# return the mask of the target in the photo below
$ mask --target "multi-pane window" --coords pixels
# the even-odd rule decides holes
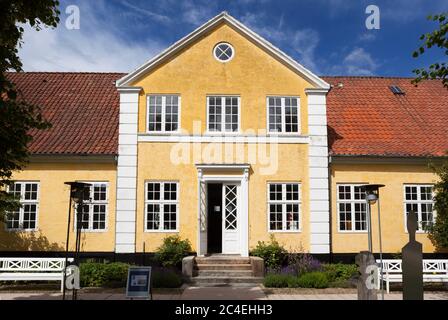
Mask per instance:
[[[180,97],[176,95],[148,95],[148,132],[169,132],[178,131],[179,127],[179,117],[180,101]]]
[[[178,229],[178,203],[179,187],[177,182],[147,182],[146,185],[145,208],[145,217],[146,215],[145,228],[146,231],[167,231],[172,230],[174,231]]]
[[[90,197],[84,199],[83,205],[81,211],[81,229],[85,231],[104,231],[106,228],[107,208],[108,202],[108,186],[106,182],[86,182],[92,185],[89,187],[89,193]]]
[[[268,126],[269,132],[288,133],[299,133],[299,97],[267,97],[268,119]]]
[[[6,214],[6,228],[9,230],[34,230],[37,226],[37,220],[39,196],[39,184],[36,182],[15,182],[9,186],[8,190],[16,199],[20,201],[21,207],[16,210]]]
[[[367,207],[365,189],[357,185],[351,185],[345,184],[337,186],[337,203],[339,222],[339,231],[367,231]]]
[[[434,203],[433,198],[433,185],[405,185],[404,187],[405,211],[406,215],[412,210],[417,213],[418,219],[418,230],[423,231],[434,222],[434,212],[433,207]]]
[[[296,183],[268,183],[268,199],[269,231],[299,231],[300,198],[300,184]]]
[[[237,132],[239,129],[239,105],[240,99],[236,96],[207,96],[208,122],[208,131],[213,132]]]

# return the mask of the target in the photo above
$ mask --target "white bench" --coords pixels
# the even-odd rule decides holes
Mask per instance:
[[[0,281],[61,281],[61,291],[63,290],[64,282],[65,262],[65,258],[0,258]],[[73,258],[68,258],[69,263],[73,261]]]
[[[443,259],[423,259],[423,282],[448,282],[448,260]],[[391,282],[402,282],[402,260],[398,259],[382,259],[383,268],[382,272],[383,276],[383,280],[386,284],[387,293],[389,293],[390,285]],[[379,267],[381,266],[380,260],[376,260]]]

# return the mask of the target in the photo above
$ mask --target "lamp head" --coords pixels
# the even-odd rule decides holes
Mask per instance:
[[[363,188],[364,188],[366,195],[366,199],[370,205],[372,205],[376,203],[379,198],[379,188],[384,187],[384,185],[380,184],[367,184],[369,185],[365,185],[359,186]]]

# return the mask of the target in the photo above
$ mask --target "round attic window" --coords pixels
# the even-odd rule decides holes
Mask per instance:
[[[218,43],[214,48],[213,52],[216,59],[221,62],[227,62],[231,60],[233,58],[234,54],[234,50],[232,46],[228,43],[222,42],[223,43]]]

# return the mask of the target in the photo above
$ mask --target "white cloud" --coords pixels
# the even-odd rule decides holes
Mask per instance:
[[[343,67],[345,71],[348,75],[373,75],[375,70],[380,66],[371,56],[371,55],[362,48],[354,48],[343,60]]]
[[[103,22],[94,15],[94,10],[86,10],[93,8],[88,7],[81,11],[81,22],[79,30],[68,30],[65,26],[64,16],[61,16],[61,21],[57,29],[44,29],[38,32],[28,26],[24,27],[23,45],[19,50],[19,55],[23,63],[23,70],[28,71],[74,71],[107,72],[127,72],[131,71],[162,50],[166,45],[153,41],[148,41],[131,42],[126,39],[125,35],[121,29]]]
[[[181,9],[182,13],[182,18],[184,22],[191,24],[195,26],[198,26],[206,22],[218,13],[215,11],[216,4],[210,1],[203,3],[199,4],[194,2],[190,0],[182,1]]]
[[[290,29],[282,30],[283,24],[283,14],[280,18],[278,25],[275,28],[264,23],[265,14],[259,14],[247,13],[240,18],[242,22],[257,33],[271,42],[278,47],[287,48],[294,53],[298,62],[318,74],[319,71],[316,63],[315,50],[320,40],[319,34],[316,30],[309,28],[298,30],[292,30]]]
[[[165,23],[165,24],[171,22],[171,18],[165,15],[159,14],[143,8],[136,6],[132,4],[127,1],[122,1],[121,4],[126,7],[135,11],[140,14],[148,17],[158,22]]]
[[[318,32],[312,29],[309,28],[301,30],[295,32],[292,43],[293,49],[298,53],[299,57],[299,62],[306,67],[311,69],[315,72],[318,72],[316,63],[315,62],[315,50],[319,42],[319,36]]]
[[[358,39],[361,41],[372,41],[376,39],[376,33],[374,31],[370,31],[361,34]]]

